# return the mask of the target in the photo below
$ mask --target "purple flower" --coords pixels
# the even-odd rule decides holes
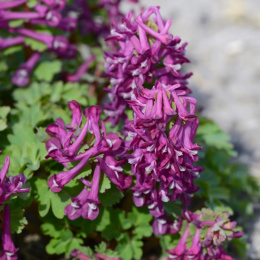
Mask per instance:
[[[88,193],[89,193],[86,187],[80,192],[80,193],[77,197],[73,198],[70,199],[72,200],[71,204],[70,204],[66,206],[64,211],[66,215],[67,215],[69,219],[73,220],[80,217],[82,214],[82,207],[86,202],[88,197]]]
[[[194,236],[192,242],[192,246],[187,250],[186,255],[188,259],[200,260],[202,258],[203,254],[202,245],[201,247],[200,238],[200,230],[201,229],[197,228]]]
[[[40,15],[40,17],[36,17],[39,19],[34,19],[30,22],[33,24],[44,24],[48,25],[52,27],[57,27],[59,24],[61,20],[61,14],[55,10],[49,10],[46,6],[39,4],[38,3],[35,7],[35,9]]]
[[[99,208],[97,207],[101,204],[99,201],[98,196],[100,177],[101,173],[101,169],[99,164],[96,165],[96,166],[92,180],[91,189],[88,194],[86,201],[82,208],[82,217],[86,219],[94,220],[98,216],[99,212]]]
[[[26,86],[29,83],[30,79],[30,75],[32,71],[39,59],[41,55],[39,52],[35,52],[28,60],[26,63],[20,65],[20,68],[16,71],[12,77],[12,83],[20,87]]]
[[[75,249],[71,251],[70,256],[71,257],[83,260],[92,260],[92,258],[87,256],[78,250],[76,249]]]
[[[3,225],[2,234],[2,251],[0,255],[0,259],[3,260],[18,260],[16,252],[20,249],[15,248],[15,247],[11,238],[10,227],[10,210],[8,204],[5,206],[4,212],[3,219],[2,227]]]
[[[78,16],[77,12],[69,11],[71,12],[69,12],[67,17],[62,18],[58,26],[59,29],[70,32],[74,31],[77,27],[78,23]]]
[[[84,115],[88,120],[88,129],[90,133],[94,134],[94,135],[96,139],[96,143],[95,146],[101,140],[101,136],[99,126],[100,115],[102,111],[101,107],[99,106],[93,106],[86,108],[84,111]]]
[[[27,0],[15,0],[11,1],[2,1],[0,6],[0,10],[3,9],[7,9],[16,7],[23,4],[27,2]]]
[[[52,192],[58,192],[62,190],[65,185],[79,173],[88,162],[91,157],[96,157],[100,161],[101,167],[111,181],[117,185],[119,189],[123,190],[127,188],[131,185],[132,180],[131,176],[125,175],[121,172],[122,170],[121,165],[126,161],[117,161],[111,156],[116,156],[120,152],[120,148],[123,141],[117,134],[111,133],[107,134],[104,124],[101,120],[101,132],[100,129],[100,115],[102,111],[100,106],[92,106],[84,110],[84,115],[87,119],[87,121],[81,129],[82,118],[80,105],[75,101],[69,101],[68,106],[71,111],[72,117],[71,123],[65,126],[65,125],[62,119],[57,119],[55,123],[47,126],[46,132],[53,137],[45,144],[48,151],[46,158],[50,157],[63,164],[67,169],[69,161],[70,162],[80,161],[74,168],[49,177],[48,186],[51,188]],[[87,144],[86,137],[88,131],[93,135]],[[80,148],[84,145],[90,146],[83,152],[79,152]],[[104,160],[96,156],[104,154]],[[93,145],[91,144],[94,139],[95,136],[95,141]]]
[[[20,12],[2,11],[0,9],[0,20],[5,21],[13,20],[26,19],[30,20],[31,19],[39,18],[42,16],[39,13],[35,12]]]
[[[24,44],[24,38],[22,36],[18,36],[16,37],[5,39],[0,39],[0,50],[2,50],[15,45]]]
[[[66,37],[60,36],[54,36],[44,33],[39,33],[29,29],[23,28],[19,28],[15,30],[15,31],[21,34],[21,35],[29,37],[44,43],[50,50],[56,53],[60,56],[69,59],[75,57],[77,51],[75,46],[74,45],[70,45]]]
[[[88,59],[80,66],[75,74],[69,75],[65,79],[69,82],[76,82],[80,80],[82,75],[87,72],[87,71],[89,67],[89,66],[96,57],[95,55],[91,55],[89,59]]]
[[[184,232],[179,241],[178,245],[174,248],[171,250],[167,250],[165,251],[169,253],[168,260],[174,259],[181,260],[184,255],[185,257],[186,247],[186,239],[188,238],[189,234],[189,223],[186,227]]]
[[[112,182],[116,185],[119,190],[125,190],[130,187],[130,186],[132,182],[132,177],[128,175],[123,174],[123,168],[120,166],[125,162],[123,161],[117,161],[110,155],[105,155],[104,158],[98,157],[96,157],[100,164],[100,166],[102,170]]]
[[[8,172],[9,167],[10,163],[10,159],[9,156],[6,156],[4,165],[0,172],[0,182],[1,188],[5,180],[7,172]]]
[[[99,253],[95,253],[96,260],[119,260],[123,259],[120,257],[109,257],[104,254]]]
[[[13,177],[13,176],[6,177],[6,175],[8,171],[10,163],[10,160],[8,156],[6,156],[5,161],[5,163],[1,171],[0,172],[0,205],[9,198],[12,194],[19,193],[23,193],[27,192],[31,189],[29,188],[22,188],[26,181],[26,179],[24,175],[22,174],[18,175]]]
[[[51,176],[49,179],[47,183],[50,188],[52,192],[60,192],[66,184],[70,182],[83,168],[86,164],[91,156],[91,153],[87,154],[89,155],[84,156],[84,157],[75,167],[68,171],[59,173],[59,174]]]
[[[44,3],[54,9],[63,9],[65,7],[66,1],[67,0],[40,0]]]

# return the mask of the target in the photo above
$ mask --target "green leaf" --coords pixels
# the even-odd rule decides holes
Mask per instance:
[[[101,176],[100,184],[100,188],[99,192],[102,193],[107,192],[105,191],[111,188],[111,182],[104,173],[102,178]]]
[[[92,173],[92,169],[90,164],[86,164],[80,173],[80,174],[77,175],[74,179],[76,180],[87,177],[88,176]]]
[[[163,254],[166,256],[169,253],[166,253],[166,249],[171,249],[177,246],[180,237],[179,234],[167,234],[163,235],[159,235],[155,236],[160,238],[160,246],[161,244]]]
[[[4,118],[3,119],[7,117],[7,116],[11,110],[12,109],[8,106],[1,106],[0,109],[0,118]]]
[[[182,209],[181,209],[180,205],[176,204],[176,202],[174,202],[170,201],[166,203],[162,203],[164,204],[164,208],[166,212],[170,215],[175,216],[173,217],[178,218],[181,214]]]
[[[124,196],[122,192],[118,190],[114,184],[111,184],[111,188],[105,192],[100,194],[99,195],[99,199],[103,206],[106,207],[110,207],[120,202],[120,201]]]
[[[0,107],[0,131],[2,131],[6,129],[7,127],[7,120],[6,118],[11,109],[9,106],[4,106]]]
[[[132,223],[133,227],[134,225],[133,235],[134,233],[136,238],[149,237],[152,235],[152,226],[148,223],[152,220],[152,216],[149,213],[149,211],[145,211],[142,209],[136,208],[134,206],[132,212],[128,213],[128,218]]]
[[[26,3],[26,5],[30,8],[36,7],[34,6],[38,3],[37,2],[36,0],[28,0]]]
[[[31,47],[32,50],[42,52],[46,50],[47,50],[48,47],[43,43],[34,39],[28,37],[24,37],[25,43],[26,45]]]
[[[44,179],[37,178],[37,179],[33,181],[33,189],[37,192],[36,194],[36,198],[39,203],[38,206],[39,213],[41,217],[42,217],[46,216],[49,211],[51,203],[50,200],[51,194],[46,180]]]
[[[23,25],[23,23],[27,20],[19,19],[17,20],[12,20],[8,22],[10,23],[8,23],[11,28],[21,27],[19,26]]]
[[[0,119],[0,131],[2,131],[6,129],[7,127],[7,120],[5,119]]]
[[[79,238],[72,238],[66,249],[65,255],[67,256],[65,257],[69,257],[72,250],[76,249],[78,250],[83,243],[83,240]]]
[[[60,233],[63,227],[61,226],[63,225],[59,225],[59,222],[55,221],[54,217],[53,219],[53,223],[50,223],[46,222],[41,225],[41,229],[43,233],[43,234],[48,235],[54,238],[56,238],[60,237]]]
[[[21,233],[23,229],[28,223],[27,219],[24,216],[24,209],[20,208],[17,204],[18,203],[11,203],[13,202],[9,203],[11,219],[11,222],[10,227],[11,233]]]
[[[69,240],[64,241],[60,239],[54,238],[53,239],[52,238],[48,244],[47,244],[46,248],[46,252],[51,255],[53,254],[57,254],[58,255],[62,254],[66,252],[66,248],[67,248],[70,242]]]
[[[95,246],[95,252],[103,254],[111,258],[118,257],[119,257],[119,256],[118,252],[116,252],[106,248],[106,244],[105,242],[101,242],[99,245]]]
[[[126,260],[137,259],[137,260],[141,259],[142,255],[142,250],[143,242],[134,238],[131,240],[130,241],[129,235],[125,234],[124,239],[121,240],[116,248],[116,250],[119,254],[122,259]]]
[[[52,61],[45,61],[40,63],[37,67],[34,72],[34,74],[38,80],[42,80],[44,81],[51,82],[55,74],[59,73],[61,71],[62,65],[61,61],[59,60],[56,60]]]
[[[66,192],[63,190],[58,193],[52,193],[49,189],[49,192],[51,192],[50,201],[51,199],[51,206],[53,213],[57,218],[62,219],[64,216],[65,215],[64,212],[65,207],[70,203],[68,203],[70,200],[70,195]]]
[[[42,110],[41,105],[40,103],[36,103],[30,106],[27,105],[23,103],[18,103],[17,105],[17,109],[19,109],[18,113],[20,116],[20,120],[21,122],[25,122],[33,128],[40,122],[45,120],[46,119],[46,115]]]
[[[23,50],[23,46],[21,45],[15,45],[17,46],[12,46],[3,50],[2,51],[3,55],[7,56],[8,55],[12,54],[16,52],[21,51]],[[1,72],[3,70],[1,69],[0,69]]]
[[[5,61],[0,61],[0,72],[4,72],[8,70],[8,66]]]

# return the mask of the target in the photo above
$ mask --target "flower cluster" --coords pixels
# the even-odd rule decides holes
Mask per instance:
[[[79,162],[76,166],[71,169],[52,176],[47,182],[52,192],[59,192],[68,183],[89,163],[92,168],[95,168],[92,180],[92,183],[83,178],[80,179],[85,186],[79,195],[72,199],[72,203],[65,208],[65,213],[70,219],[74,219],[80,217],[91,219],[95,219],[99,214],[98,206],[100,203],[98,199],[98,195],[101,170],[105,173],[108,178],[116,185],[119,190],[126,190],[131,184],[132,180],[131,176],[122,174],[123,170],[121,166],[125,161],[118,161],[113,159],[119,155],[121,145],[123,141],[118,135],[113,133],[107,134],[104,123],[100,119],[100,115],[102,111],[101,106],[92,106],[85,109],[83,113],[87,121],[81,128],[82,120],[82,114],[80,105],[75,101],[69,101],[68,106],[72,114],[72,122],[66,126],[61,118],[57,119],[55,123],[48,125],[46,132],[53,137],[45,144],[48,151],[46,158],[50,157],[67,167],[69,162]]]
[[[161,229],[161,223],[167,223],[167,216],[164,212],[163,202],[174,201],[181,198],[188,207],[190,199],[198,189],[194,184],[194,180],[204,168],[193,165],[198,159],[198,150],[202,148],[193,142],[199,122],[195,113],[196,99],[186,95],[191,92],[186,85],[186,80],[189,75],[183,75],[180,69],[182,64],[188,61],[184,56],[184,48],[186,44],[179,45],[180,41],[178,36],[174,37],[167,32],[171,24],[171,20],[164,22],[161,17],[158,7],[150,7],[142,14],[135,18],[128,12],[121,25],[112,29],[112,35],[107,41],[119,41],[120,48],[118,52],[112,53],[106,52],[106,75],[111,77],[112,88],[109,94],[113,101],[105,106],[111,122],[115,125],[123,114],[127,104],[133,111],[134,117],[132,121],[126,120],[124,131],[129,138],[125,146],[128,151],[132,150],[132,154],[127,153],[125,157],[131,165],[131,173],[136,176],[137,183],[132,189],[134,193],[134,202],[137,207],[147,205],[159,226],[160,233],[165,233],[166,229]],[[154,14],[154,23],[148,20]]]
[[[83,124],[81,106],[75,101],[69,101],[68,106],[72,115],[72,122],[66,125],[62,119],[58,118],[54,124],[48,125],[46,131],[51,137],[46,146],[48,153],[47,158],[51,157],[69,169],[56,175],[49,177],[48,184],[52,192],[58,192],[87,166],[91,168],[93,175],[79,179],[85,185],[82,190],[65,209],[66,215],[72,220],[81,216],[86,219],[94,219],[98,216],[100,203],[98,197],[101,174],[102,170],[121,192],[129,188],[133,191],[133,202],[138,207],[147,206],[151,215],[154,216],[153,231],[157,235],[181,233],[180,241],[174,249],[168,251],[170,259],[231,259],[226,254],[223,248],[223,241],[242,236],[242,232],[233,232],[236,222],[229,222],[228,216],[224,214],[209,214],[204,210],[197,214],[186,211],[176,220],[172,220],[171,216],[166,214],[164,208],[164,203],[181,200],[187,209],[190,205],[190,199],[198,189],[195,184],[195,179],[199,177],[203,168],[194,164],[198,161],[198,151],[202,147],[193,142],[199,123],[195,109],[196,99],[187,95],[191,93],[187,85],[187,80],[191,74],[183,74],[180,69],[182,64],[189,61],[184,57],[186,43],[180,44],[181,40],[178,36],[174,37],[168,32],[171,24],[171,20],[163,21],[158,7],[151,7],[135,18],[130,11],[123,19],[121,24],[115,24],[107,41],[119,46],[114,53],[105,52],[106,65],[106,76],[110,78],[112,88],[107,89],[111,102],[104,105],[108,120],[114,126],[123,118],[124,124],[122,132],[124,140],[114,133],[107,134],[104,123],[100,118],[102,110],[100,106],[92,106],[85,109],[83,113],[87,121]],[[123,173],[123,165],[128,163],[131,167],[131,176]],[[74,251],[75,256],[84,259],[89,259],[78,251]],[[125,114],[127,107],[133,115],[132,119]],[[136,177],[134,184],[131,188],[132,176]],[[187,248],[188,240],[192,240],[192,245]],[[149,21],[153,15],[154,19]]]
[[[127,122],[125,111],[127,104],[125,100],[131,98],[135,88],[138,89],[144,85],[149,88],[153,86],[154,80],[158,80],[165,85],[171,85],[180,84],[180,89],[189,93],[190,91],[186,86],[187,80],[190,76],[190,73],[185,75],[180,71],[182,64],[190,61],[184,57],[186,43],[180,44],[181,40],[179,36],[174,37],[168,33],[171,23],[171,18],[164,23],[159,11],[159,7],[150,7],[136,18],[134,17],[132,12],[128,13],[119,25],[115,25],[111,30],[111,36],[106,39],[107,42],[118,43],[119,46],[116,52],[105,52],[105,56],[106,76],[109,77],[112,88],[107,89],[111,102],[105,105],[105,111],[108,116],[107,120],[111,121],[113,125],[117,124],[120,118]],[[154,15],[153,21],[148,20]]]
[[[12,194],[29,192],[30,188],[23,188],[24,183],[25,185],[26,179],[22,173],[14,177],[10,176],[6,177],[10,164],[10,160],[7,155],[5,159],[5,163],[0,173],[0,206],[4,205],[3,204]],[[2,251],[0,255],[0,259],[5,260],[17,260],[17,256],[16,253],[18,250],[14,245],[11,238],[10,227],[10,210],[8,204],[5,203],[4,210],[3,219],[2,242]]]
[[[165,250],[169,253],[168,260],[175,259],[179,260],[183,259],[206,260],[232,260],[233,258],[227,255],[223,247],[223,243],[227,240],[229,240],[243,236],[243,232],[239,231],[234,231],[236,226],[236,222],[230,222],[228,214],[222,213],[215,213],[208,209],[202,209],[202,211],[198,214],[185,211],[183,215],[186,220],[182,222],[183,228],[183,233],[176,247],[171,250]],[[187,247],[188,241],[190,241],[190,247]]]
[[[198,124],[198,120],[195,115],[195,99],[185,96],[186,92],[180,89],[180,85],[162,85],[160,81],[156,81],[154,86],[151,90],[142,88],[135,90],[128,102],[134,112],[134,119],[124,126],[128,136],[127,146],[133,150],[132,155],[125,155],[132,169],[132,174],[136,176],[137,181],[135,186],[132,188],[134,192],[134,202],[136,206],[140,206],[147,205],[151,214],[157,218],[164,215],[163,202],[174,201],[182,197],[184,204],[189,205],[190,198],[198,189],[194,183],[194,179],[199,177],[199,173],[204,169],[202,167],[194,166],[193,162],[198,160],[198,151],[201,147],[193,143]],[[172,117],[176,118],[174,123]]]

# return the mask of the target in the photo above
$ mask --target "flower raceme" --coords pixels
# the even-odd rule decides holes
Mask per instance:
[[[10,162],[10,157],[6,156],[4,165],[0,172],[0,207],[5,203],[4,210],[3,218],[2,227],[3,225],[2,234],[2,250],[0,256],[0,260],[17,260],[17,255],[16,253],[18,250],[14,245],[11,238],[10,227],[10,210],[8,205],[6,201],[11,195],[19,193],[23,193],[28,192],[31,188],[23,188],[26,181],[26,177],[22,174],[12,177],[13,176],[6,177],[9,168]]]
[[[229,222],[229,215],[225,213],[215,213],[208,209],[202,209],[202,211],[197,214],[186,211],[183,212],[183,217],[187,220],[181,221],[181,225],[186,225],[185,229],[181,236],[181,237],[177,246],[170,250],[165,250],[169,253],[168,260],[175,259],[182,260],[180,259],[210,260],[232,260],[233,258],[227,255],[223,247],[223,243],[227,240],[229,240],[243,236],[243,232],[239,231],[233,231],[236,227],[236,222]],[[188,241],[191,237],[191,245],[187,247]]]
[[[83,113],[85,118],[87,119],[86,123],[82,126],[82,114],[80,105],[75,101],[69,101],[68,105],[72,115],[72,120],[70,124],[65,125],[62,119],[57,119],[55,123],[48,125],[46,132],[52,136],[46,145],[48,152],[47,158],[51,157],[68,168],[70,163],[79,161],[79,163],[73,168],[50,177],[48,184],[53,192],[58,192],[62,190],[64,186],[68,183],[88,164],[95,169],[91,183],[84,178],[80,179],[85,186],[79,195],[72,199],[72,203],[65,208],[65,213],[70,219],[74,219],[80,216],[93,220],[97,217],[99,212],[98,207],[100,203],[98,199],[99,186],[101,170],[105,173],[108,178],[121,190],[128,189],[132,182],[132,177],[128,175],[123,174],[121,166],[126,160],[118,161],[113,158],[119,155],[121,145],[124,141],[118,135],[111,133],[107,134],[104,123],[100,119],[100,115],[102,111],[101,106],[92,106],[85,109]],[[97,162],[93,161],[97,158]]]
[[[107,120],[111,121],[113,125],[117,124],[120,118],[127,119],[125,112],[127,105],[126,99],[130,99],[135,89],[138,89],[145,85],[151,87],[155,79],[165,86],[180,84],[179,89],[188,93],[191,91],[186,87],[187,79],[191,74],[184,75],[180,70],[182,64],[190,61],[184,57],[186,43],[180,44],[181,39],[177,36],[174,37],[168,32],[171,24],[171,18],[164,23],[159,11],[159,7],[150,7],[136,18],[131,11],[127,14],[119,25],[115,25],[111,30],[111,36],[106,39],[107,42],[118,43],[118,49],[113,52],[105,52],[105,58],[106,76],[109,77],[112,88],[107,89],[111,102],[105,105],[105,111],[108,116]],[[153,21],[148,20],[154,15]],[[159,93],[160,100],[163,93]],[[167,113],[173,113],[171,109]],[[175,99],[177,99],[176,92]]]

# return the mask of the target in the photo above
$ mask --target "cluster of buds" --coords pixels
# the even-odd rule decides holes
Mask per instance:
[[[80,180],[85,186],[79,195],[72,199],[72,203],[65,208],[65,213],[71,220],[81,216],[92,220],[98,216],[99,211],[98,206],[100,203],[98,199],[99,186],[101,169],[111,181],[116,185],[119,190],[125,190],[132,184],[132,177],[122,173],[123,169],[121,165],[125,163],[125,160],[118,161],[113,159],[121,154],[121,145],[124,141],[118,135],[111,133],[107,134],[104,123],[100,119],[100,115],[102,111],[101,106],[92,106],[85,109],[83,113],[87,121],[81,128],[82,120],[82,114],[80,105],[75,101],[70,101],[68,105],[72,115],[72,122],[66,126],[61,118],[57,119],[55,123],[48,125],[46,131],[52,138],[45,144],[48,151],[46,158],[50,157],[62,164],[67,168],[69,162],[79,162],[75,167],[69,170],[50,177],[48,184],[52,192],[58,192],[62,190],[64,186],[68,183],[88,164],[91,168],[95,168],[91,184],[87,179],[81,178]]]
[[[230,222],[228,213],[216,213],[208,209],[202,209],[202,211],[197,214],[186,211],[183,212],[184,221],[181,221],[181,224],[183,232],[179,241],[176,247],[171,250],[165,250],[169,253],[168,260],[175,259],[180,260],[184,259],[205,260],[232,260],[233,258],[227,255],[223,247],[223,243],[228,240],[232,240],[234,238],[238,238],[243,236],[243,232],[239,231],[233,231],[236,227],[236,222]],[[191,246],[188,249],[187,245],[190,241]]]
[[[6,177],[10,164],[10,160],[7,155],[5,159],[5,163],[0,173],[0,206],[3,206],[4,203],[12,194],[29,192],[30,188],[22,188],[26,181],[25,175],[21,174],[14,177],[10,176]],[[9,207],[7,203],[5,203],[4,210],[3,218],[2,243],[2,251],[0,255],[0,259],[7,260],[17,260],[17,256],[16,252],[19,250],[15,247],[11,238],[10,227],[10,211]]]
[[[72,250],[74,251],[71,251],[70,257],[76,258],[77,259],[86,260],[90,260],[94,259],[86,255],[80,251],[76,249]],[[96,260],[120,260],[123,258],[119,257],[112,257],[106,256],[106,255],[102,253],[103,254],[99,253],[95,253],[94,255]]]

